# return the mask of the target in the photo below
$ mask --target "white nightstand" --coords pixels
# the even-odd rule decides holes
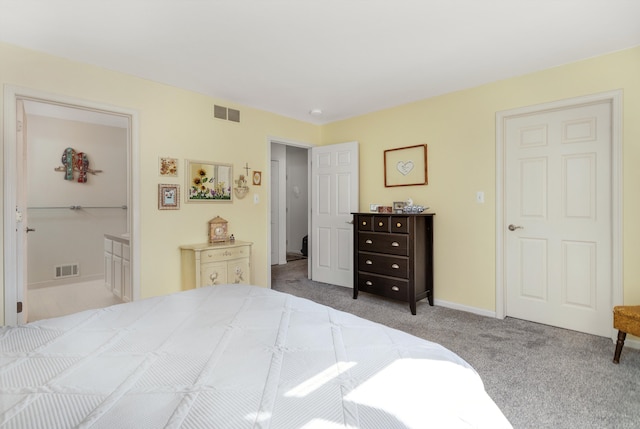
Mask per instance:
[[[181,252],[182,286],[183,290],[199,287],[232,283],[251,284],[251,242],[236,240],[218,243],[208,243],[180,246]]]

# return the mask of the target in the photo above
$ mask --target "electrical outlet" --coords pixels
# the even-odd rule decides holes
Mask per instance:
[[[378,206],[380,205],[376,204],[370,204],[370,212],[377,212]]]

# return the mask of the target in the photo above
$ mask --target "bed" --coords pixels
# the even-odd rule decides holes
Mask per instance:
[[[485,391],[480,377],[463,359],[439,345],[384,326],[292,295],[254,286],[225,285],[191,290],[13,327],[0,329],[0,428],[274,428],[495,428],[512,427]]]

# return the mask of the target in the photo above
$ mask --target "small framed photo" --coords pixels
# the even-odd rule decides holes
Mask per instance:
[[[180,192],[179,185],[175,184],[158,184],[158,210],[176,210],[180,208]]]
[[[393,202],[393,212],[397,214],[399,213],[403,213],[406,203],[403,201],[399,201],[401,202]]]
[[[163,157],[159,157],[159,175],[165,177],[178,177],[178,159],[174,158]]]
[[[253,171],[252,180],[253,185],[258,186],[262,185],[261,184],[261,171]]]

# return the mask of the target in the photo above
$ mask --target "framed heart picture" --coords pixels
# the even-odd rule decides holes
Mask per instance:
[[[427,144],[384,150],[384,173],[385,187],[424,185],[428,184],[427,175]]]

